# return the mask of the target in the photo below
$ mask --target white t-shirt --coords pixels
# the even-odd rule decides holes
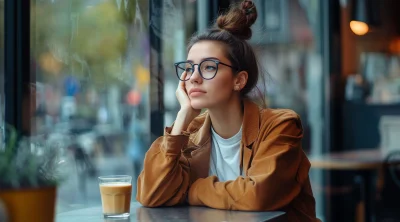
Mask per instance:
[[[242,135],[242,126],[239,131],[239,132],[232,137],[227,139],[222,138],[216,133],[211,126],[212,136],[212,149],[211,153],[210,162],[209,175],[216,175],[220,182],[231,180],[235,180],[236,178],[240,176],[240,146]]]

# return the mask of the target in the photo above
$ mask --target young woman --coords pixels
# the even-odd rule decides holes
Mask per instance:
[[[248,99],[248,95],[256,85],[259,75],[256,57],[251,47],[246,41],[251,38],[252,33],[250,27],[257,18],[256,9],[252,1],[245,1],[238,5],[233,5],[228,12],[217,19],[215,27],[193,37],[189,43],[187,60],[175,64],[180,83],[175,93],[181,106],[173,126],[165,128],[165,133],[152,144],[145,157],[144,168],[139,177],[137,187],[137,200],[142,204],[149,207],[168,206],[187,203],[193,205],[232,210],[263,211],[281,210],[286,212],[291,221],[317,221],[315,213],[315,202],[312,192],[308,175],[310,163],[302,150],[301,143],[303,132],[299,116],[291,110],[263,109]],[[201,109],[208,109],[201,115]]]

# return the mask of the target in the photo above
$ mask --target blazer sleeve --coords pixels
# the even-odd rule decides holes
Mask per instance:
[[[299,116],[290,115],[290,116],[273,121],[261,138],[263,138],[258,147],[252,147],[256,150],[246,177],[239,176],[236,180],[223,182],[219,182],[217,176],[212,176],[196,180],[191,186],[189,192],[189,205],[202,205],[220,209],[243,210],[255,211],[276,210],[281,208],[287,205],[300,193],[302,185],[307,178],[310,164],[303,152],[301,146],[301,141],[303,133]]]
[[[137,185],[137,193],[136,200],[146,207],[169,206],[180,204],[185,202],[187,198],[187,193],[189,185],[189,177],[190,169],[188,161],[182,154],[182,150],[187,146],[189,138],[189,133],[184,132],[180,135],[170,135],[171,127],[167,127],[164,132],[165,135],[155,140],[145,155],[143,169],[138,178]]]

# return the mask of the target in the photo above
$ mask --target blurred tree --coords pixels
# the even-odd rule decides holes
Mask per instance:
[[[88,2],[76,0],[71,0],[67,1],[33,1],[32,8],[32,18],[31,22],[33,29],[32,36],[32,46],[35,46],[33,58],[42,58],[41,67],[43,71],[42,75],[48,80],[52,79],[57,80],[61,71],[65,75],[74,75],[80,78],[85,79],[98,87],[105,88],[110,84],[112,84],[124,82],[125,77],[133,75],[124,72],[122,68],[125,58],[128,45],[128,31],[129,27],[135,24],[137,0],[119,1],[120,5],[114,0],[96,3],[95,4]],[[48,67],[56,67],[57,69],[48,69]]]

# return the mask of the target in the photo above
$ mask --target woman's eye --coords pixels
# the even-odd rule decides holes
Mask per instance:
[[[208,71],[212,71],[216,70],[216,67],[212,66],[206,66],[206,70]]]

